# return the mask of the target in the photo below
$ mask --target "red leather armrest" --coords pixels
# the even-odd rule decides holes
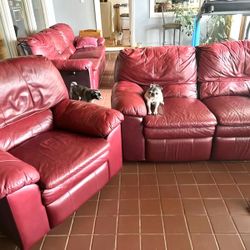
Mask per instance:
[[[16,158],[10,154],[6,152],[0,151],[0,198],[2,198],[9,194],[13,193],[14,192],[27,185],[35,183],[39,181],[40,177],[40,176],[38,172],[35,168],[28,164]]]
[[[119,125],[124,118],[122,114],[118,111],[100,106],[94,104],[81,101],[68,100],[64,100],[55,106],[53,110],[54,116],[54,122],[56,126],[61,129],[64,129],[93,136],[97,136],[104,137],[108,135],[113,129]]]
[[[66,60],[52,60],[53,64],[55,65],[58,70],[69,71],[78,71],[90,69],[92,66],[92,62],[90,60],[86,59],[70,59]]]
[[[143,96],[143,89],[137,84],[130,82],[124,81],[120,81],[114,85],[112,93],[112,108],[114,108],[118,110],[124,114],[125,115],[134,116],[138,116],[142,117],[147,115],[147,110],[145,102]]]

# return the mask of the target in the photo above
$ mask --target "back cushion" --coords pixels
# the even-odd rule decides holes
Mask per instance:
[[[73,44],[73,43],[75,36],[72,29],[69,25],[63,23],[60,23],[56,24],[50,27],[52,29],[58,31],[61,35],[63,39],[66,42],[64,43],[69,43]]]
[[[47,29],[35,34],[30,36],[25,39],[27,44],[29,47],[33,55],[41,55],[46,57],[50,59],[56,59],[56,58],[58,55],[58,53],[54,45],[54,43],[52,39],[49,35],[50,33],[49,29]]]
[[[33,126],[35,131],[42,131],[51,127],[51,123],[52,119],[51,112],[46,111],[64,99],[69,97],[68,96],[67,90],[59,72],[48,59],[41,57],[27,56],[29,57],[21,57],[0,61],[0,138],[1,147],[9,148],[9,145],[15,145],[15,143],[3,143],[4,138],[12,139],[20,142],[20,137],[26,134],[26,130],[32,130]],[[36,128],[35,119],[39,125],[40,123],[40,128]],[[22,139],[27,139],[27,135]],[[6,137],[3,138],[2,133]],[[31,136],[32,132],[28,134]]]
[[[141,85],[147,86],[151,83],[157,83],[162,85],[165,97],[196,97],[196,82],[197,76],[195,52],[195,48],[188,46],[164,46],[160,47],[152,47],[133,49],[126,49],[120,52],[116,61],[115,74],[115,81],[127,81],[134,82]]]
[[[74,53],[76,49],[75,50],[74,42],[75,36],[72,29],[69,25],[63,23],[59,23],[49,27],[52,29],[60,33],[61,39],[63,40],[68,51],[72,52],[70,53],[72,54]]]
[[[32,35],[29,37],[25,39],[26,43],[27,43],[31,50],[32,54],[37,55],[42,55],[47,57],[52,60],[54,59],[58,59],[60,58],[62,54],[67,55],[69,56],[65,59],[67,59],[75,52],[75,48],[73,44],[74,36],[72,29],[67,25],[65,24],[58,24],[51,27],[52,28],[45,29],[36,34]]]
[[[198,73],[198,80],[200,84],[200,97],[205,98],[213,96],[230,95],[249,95],[250,85],[250,69],[248,65],[250,61],[249,54],[247,55],[247,51],[249,51],[249,42],[236,41],[228,42],[216,43],[197,47]]]

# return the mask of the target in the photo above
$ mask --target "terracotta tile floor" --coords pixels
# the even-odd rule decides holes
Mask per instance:
[[[250,249],[250,215],[248,211],[250,195],[250,162],[209,162],[177,163],[152,163],[124,162],[122,171],[111,180],[109,184],[82,206],[69,218],[61,225],[54,229],[45,237],[32,249],[53,250],[67,249],[72,250],[111,250],[115,249],[124,250],[187,250],[191,249],[206,250],[220,249],[227,250]],[[103,78],[102,90],[105,98],[98,104],[110,106],[110,83],[112,83],[113,61],[116,54],[109,54],[106,72]],[[5,236],[0,235],[0,250],[17,249]]]

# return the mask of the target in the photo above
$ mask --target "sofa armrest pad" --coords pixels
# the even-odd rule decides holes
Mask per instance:
[[[100,46],[104,46],[105,44],[105,38],[101,37],[99,37],[97,41],[99,47]]]
[[[55,65],[58,70],[65,71],[80,71],[89,69],[92,67],[92,63],[90,60],[86,59],[74,59],[62,60],[54,59],[56,60],[52,60],[53,64]]]
[[[61,102],[55,106],[53,110],[54,116],[54,123],[57,128],[69,130],[74,132],[81,133],[92,136],[105,137],[115,128],[119,125],[124,118],[122,114],[119,111],[108,108],[103,107],[92,103],[88,103],[83,101],[77,101],[66,99]]]
[[[28,164],[16,158],[10,154],[6,152],[2,151],[0,151],[0,199],[6,196],[7,195],[12,193],[27,185],[32,184],[33,184],[39,181],[40,177],[39,173],[38,172],[35,168]]]
[[[143,89],[138,85],[134,83],[125,81],[120,81],[114,85],[112,93],[112,108],[119,110],[121,112],[125,115],[132,116],[137,116],[142,117],[147,115],[147,110],[145,102],[143,96]]]

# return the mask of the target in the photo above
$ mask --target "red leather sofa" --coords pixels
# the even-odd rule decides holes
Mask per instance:
[[[69,100],[67,90],[59,72],[49,60],[44,57],[21,57],[0,62],[0,104],[1,108],[0,117],[0,228],[8,235],[23,249],[29,249],[35,242],[41,238],[52,228],[59,224],[82,204],[103,187],[119,170],[122,164],[122,157],[120,123],[123,119],[123,115],[117,111],[93,104],[84,102]]]
[[[197,48],[185,46],[171,46],[128,49],[121,51],[117,58],[115,70],[115,83],[112,93],[112,107],[122,112],[125,117],[122,127],[123,155],[125,160],[154,161],[182,161],[215,159],[220,160],[250,160],[250,101],[249,97],[250,75],[250,41],[240,41],[238,42],[227,42],[201,46]],[[161,106],[159,115],[148,115],[143,94],[151,83],[159,83],[163,88],[164,99],[165,105]]]
[[[63,23],[59,23],[28,37],[24,38],[19,38],[18,43],[18,47],[22,54],[27,55],[41,55],[46,57],[51,60],[60,72],[68,88],[72,81],[75,81],[82,85],[95,89],[99,88],[100,79],[105,67],[105,55],[104,38],[100,37],[97,41],[97,46],[86,45],[78,49],[77,44],[81,38],[75,36],[72,29],[69,25]]]
[[[212,158],[218,160],[250,160],[250,97],[250,41],[239,41],[219,43],[211,45],[201,46],[197,48],[198,70],[198,86],[200,94],[200,98],[203,102],[215,116],[217,120],[217,124],[213,142]]]

